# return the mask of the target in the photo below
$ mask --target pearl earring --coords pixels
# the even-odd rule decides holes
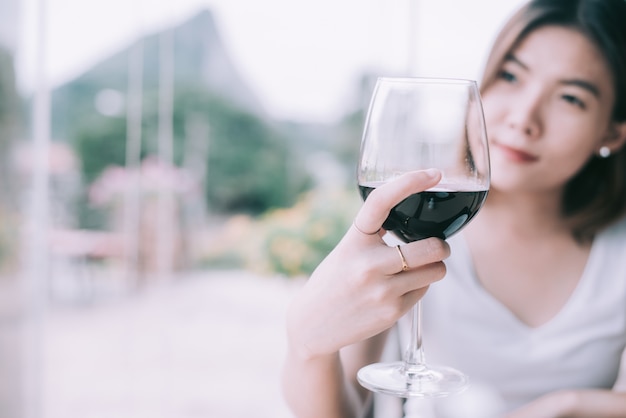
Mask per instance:
[[[599,150],[599,156],[603,158],[608,158],[611,154],[611,150],[606,146],[602,146]]]

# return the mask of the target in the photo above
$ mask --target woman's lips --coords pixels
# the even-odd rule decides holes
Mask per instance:
[[[538,160],[538,157],[534,155],[518,149],[501,144],[494,144],[506,158],[514,162],[527,163],[533,162]]]

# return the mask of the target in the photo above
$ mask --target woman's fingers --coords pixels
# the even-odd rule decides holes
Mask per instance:
[[[430,169],[421,171],[407,173],[391,181],[380,186],[373,190],[365,201],[354,221],[354,229],[364,235],[374,235],[380,230],[390,211],[393,207],[412,194],[423,191],[433,186],[439,182],[441,178],[441,172],[435,169]]]
[[[429,285],[444,278],[447,270],[443,260],[449,256],[450,250],[448,243],[438,238],[429,238],[420,241],[400,246],[402,252],[408,266],[408,270],[402,271],[402,260],[399,256],[396,247],[388,247],[386,252],[389,260],[384,268],[389,269],[390,273],[379,281],[379,285],[390,298],[399,298],[405,300],[408,308],[415,303],[423,294]]]
[[[399,246],[408,266],[408,271],[417,266],[425,265],[443,260],[450,256],[450,248],[448,243],[438,238],[429,238]],[[402,261],[399,256],[395,267],[401,266]],[[397,269],[396,272],[401,271]]]
[[[394,247],[383,243],[378,248],[367,250],[367,258],[375,258],[379,263],[381,273],[389,276],[396,274],[405,273],[419,267],[444,260],[450,256],[450,248],[448,243],[438,238],[428,238],[419,241]],[[403,267],[406,262],[406,268]]]
[[[290,305],[288,328],[291,343],[307,356],[313,356],[335,352],[341,348],[377,334],[388,328],[422,296],[430,284],[442,278],[446,272],[442,261],[450,254],[448,244],[438,238],[430,238],[397,247],[389,246],[382,240],[378,232],[393,207],[409,196],[432,187],[440,181],[441,173],[435,169],[406,174],[377,188],[370,194],[355,219],[354,225],[339,243],[316,269],[295,302]]]
[[[368,286],[359,286],[360,291],[364,297],[364,307],[358,311],[358,316],[361,323],[377,324],[376,331],[367,336],[373,335],[389,326],[402,316],[424,295],[431,284],[442,279],[445,275],[446,269],[445,264],[440,261],[386,277],[382,280],[373,282]],[[366,326],[362,329],[373,329]]]
[[[401,296],[405,296],[416,290],[427,287],[433,283],[438,281],[444,278],[446,271],[446,265],[442,262],[437,262],[422,266],[416,269],[398,274],[389,279],[390,281],[389,285],[392,292]]]

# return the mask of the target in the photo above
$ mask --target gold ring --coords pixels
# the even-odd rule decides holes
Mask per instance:
[[[405,258],[401,250],[400,245],[397,245],[396,248],[401,258],[402,264],[402,270],[400,271],[405,271],[409,269],[409,267]]]
[[[370,233],[368,233],[359,228],[356,224],[356,223],[355,219],[353,222],[353,226],[354,226],[356,230],[365,235],[372,236],[378,234],[379,230],[380,232],[380,227],[377,231]]]

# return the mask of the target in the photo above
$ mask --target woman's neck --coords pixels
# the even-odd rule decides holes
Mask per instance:
[[[483,207],[477,217],[468,227],[475,223],[475,229],[493,234],[497,230],[508,233],[514,233],[517,238],[534,238],[556,234],[570,234],[570,229],[564,221],[561,212],[561,206],[560,193],[551,192],[541,193],[509,193],[491,190]]]

